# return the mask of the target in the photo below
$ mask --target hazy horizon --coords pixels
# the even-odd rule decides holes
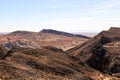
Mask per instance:
[[[76,34],[85,35],[86,36],[93,37],[99,33],[100,32],[68,32],[66,33]],[[6,34],[4,35],[11,33],[11,32],[0,32],[1,35],[3,35]],[[26,30],[16,30],[19,31],[28,31]],[[32,32],[37,32],[35,31],[29,31]],[[64,32],[66,31],[61,31]],[[13,32],[15,31],[11,31]],[[57,31],[58,31],[58,30],[57,29]],[[59,31],[60,31],[60,30],[59,29]],[[39,31],[38,30],[38,32],[39,32]]]
[[[43,29],[51,29],[68,32],[74,33],[83,32],[99,32],[103,30],[107,30],[111,27],[120,27],[119,20],[120,22],[120,1],[118,0],[96,0],[92,1],[88,0],[22,0],[18,1],[14,0],[1,0],[0,3],[0,14],[1,12],[0,19],[0,32],[11,32],[19,30],[33,31],[37,32]]]

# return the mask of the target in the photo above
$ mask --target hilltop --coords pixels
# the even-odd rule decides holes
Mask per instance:
[[[81,35],[77,35],[73,34],[60,31],[45,29],[39,32],[23,31],[15,31],[8,34],[7,37],[9,37],[9,38],[13,43],[13,41],[17,41],[20,40],[21,42],[25,40],[30,42],[31,41],[43,46],[51,46],[59,48],[65,50],[67,50],[76,46],[77,45],[82,43],[88,40],[89,38],[89,37]]]
[[[84,35],[76,34],[69,33],[61,31],[54,30],[50,29],[42,29],[44,30],[40,31],[40,33],[49,33],[53,34],[62,35],[70,37],[78,37],[83,38],[90,39],[90,37]]]

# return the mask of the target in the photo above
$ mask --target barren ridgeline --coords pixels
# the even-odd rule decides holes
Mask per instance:
[[[111,28],[107,31],[103,31],[93,38],[82,44],[67,51],[68,54],[78,58],[81,59],[79,60],[85,63],[89,66],[90,66],[95,69],[100,71],[101,72],[105,74],[110,74],[108,75],[113,76],[119,78],[120,76],[120,62],[119,64],[120,60],[119,58],[120,56],[120,34],[119,36],[120,32],[120,28],[115,28],[113,27]]]

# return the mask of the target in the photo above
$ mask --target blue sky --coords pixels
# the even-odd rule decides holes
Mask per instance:
[[[39,31],[42,29],[53,29],[70,32],[99,32],[102,30],[106,30],[113,26],[118,27],[120,27],[120,0],[0,0],[0,32],[9,32],[17,30]]]

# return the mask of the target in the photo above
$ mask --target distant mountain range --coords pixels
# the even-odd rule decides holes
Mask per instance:
[[[84,35],[76,34],[69,33],[60,31],[58,31],[50,29],[44,29],[41,31],[39,32],[45,33],[49,33],[53,34],[62,35],[70,37],[78,37],[83,38],[90,39],[90,37]]]
[[[8,37],[11,42],[12,43],[17,46],[17,44],[18,44],[22,46],[26,46],[24,45],[28,46],[28,45],[31,46],[27,43],[30,43],[32,45],[33,43],[34,47],[37,43],[38,44],[41,46],[51,46],[59,48],[65,50],[67,50],[76,46],[77,45],[82,43],[91,38],[88,37],[83,35],[78,35],[65,32],[59,31],[48,29],[43,29],[43,30],[39,32],[23,31],[15,31],[8,34],[2,35],[0,36],[1,38],[0,43],[5,43],[5,45],[9,45]],[[23,45],[21,45],[22,43]]]

